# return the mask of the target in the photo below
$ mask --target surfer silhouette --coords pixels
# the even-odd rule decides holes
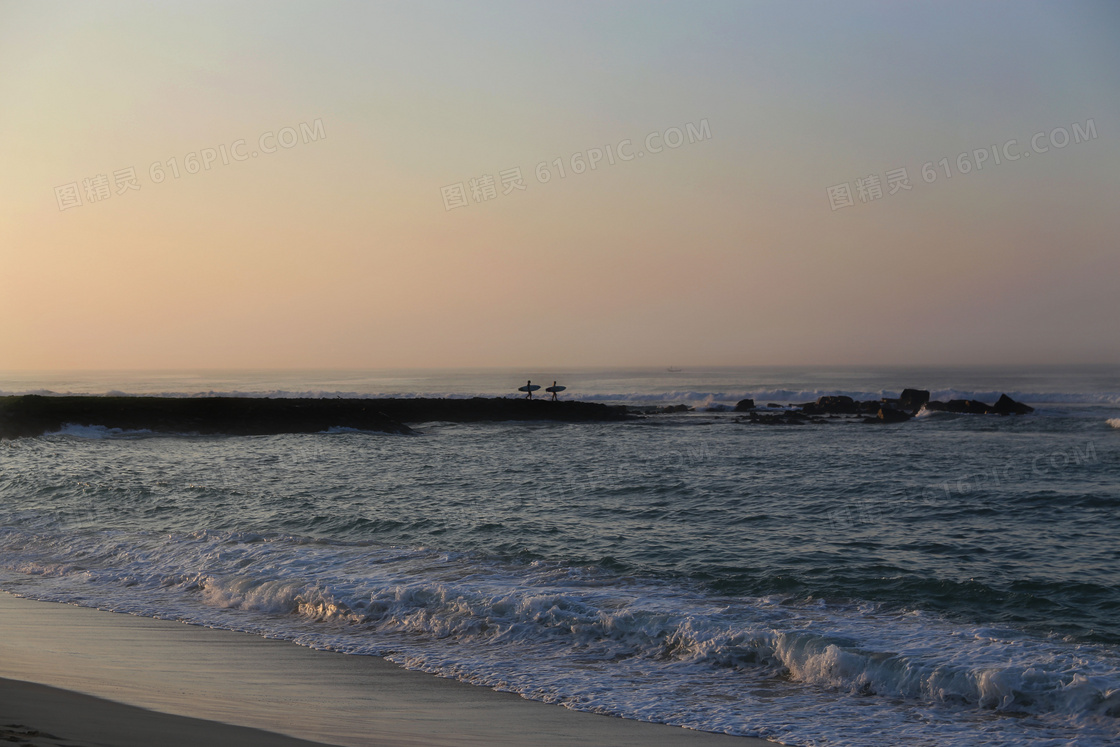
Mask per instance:
[[[530,379],[525,386],[519,387],[518,391],[527,393],[526,398],[531,400],[533,391],[540,389],[540,385],[533,385]]]
[[[546,388],[545,391],[552,394],[552,401],[558,401],[558,393],[565,390],[567,388],[564,386],[559,386],[555,380],[552,386]]]

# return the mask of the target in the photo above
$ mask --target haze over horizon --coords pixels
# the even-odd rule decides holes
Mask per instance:
[[[1120,6],[1112,3],[743,4],[352,3],[1,3],[0,30],[0,293],[9,315],[0,329],[0,370],[683,366],[1120,364],[1120,210]]]

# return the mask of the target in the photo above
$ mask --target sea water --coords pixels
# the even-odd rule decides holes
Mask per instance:
[[[415,437],[347,431],[265,437],[171,435],[74,425],[44,437],[0,442],[0,589],[23,595],[284,638],[314,648],[386,657],[405,666],[577,709],[806,745],[1114,744],[1120,741],[1120,378],[1112,369],[749,369],[592,371],[196,372],[169,374],[2,374],[3,393],[118,393],[181,396],[510,396],[523,381],[567,384],[566,397],[644,407],[683,403],[695,410],[606,424],[516,423],[424,423]],[[743,397],[782,405],[839,393],[863,399],[896,396],[905,385],[931,389],[935,398],[995,399],[1002,391],[1037,408],[1033,415],[1009,417],[933,413],[890,427],[843,421],[793,427],[742,423],[730,408]]]

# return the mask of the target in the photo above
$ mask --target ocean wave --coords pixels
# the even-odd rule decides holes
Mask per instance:
[[[1120,737],[1120,659],[1112,649],[1045,640],[1015,631],[947,623],[937,616],[852,603],[793,603],[786,599],[717,597],[670,582],[615,575],[599,567],[570,567],[542,562],[512,564],[465,554],[342,543],[288,535],[209,532],[175,535],[112,532],[58,535],[10,529],[0,534],[0,583],[26,594],[286,638],[309,646],[349,653],[383,655],[406,666],[581,709],[718,731],[811,743],[882,744],[863,732],[867,720],[858,717],[868,696],[903,700],[928,716],[928,708],[947,708],[957,715],[943,721],[946,730],[993,713],[1017,714],[1007,728],[1060,729],[1063,723]],[[901,708],[896,736],[904,734],[914,713]],[[951,734],[941,732],[942,744],[968,743]]]
[[[208,604],[296,615],[315,621],[343,620],[388,633],[401,633],[488,647],[515,644],[530,646],[546,640],[575,652],[596,652],[596,658],[643,657],[652,662],[684,663],[712,668],[758,668],[762,672],[862,695],[881,695],[1019,713],[1120,716],[1120,680],[1036,666],[1040,663],[988,657],[984,665],[949,663],[924,643],[918,651],[904,653],[866,648],[846,635],[778,629],[757,622],[745,629],[727,620],[672,611],[655,596],[644,596],[618,608],[616,598],[605,608],[597,598],[561,589],[480,591],[477,587],[456,584],[415,582],[383,588],[358,598],[340,598],[320,584],[236,577],[207,580],[203,590]],[[802,611],[796,617],[809,617],[845,627],[850,623]],[[984,646],[1014,643],[979,635]]]
[[[1120,428],[1120,418],[1114,418],[1106,421],[1107,424],[1113,428]]]

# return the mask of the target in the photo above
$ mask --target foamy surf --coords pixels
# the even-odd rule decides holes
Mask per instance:
[[[68,423],[56,431],[48,432],[45,436],[66,436],[74,438],[88,439],[125,438],[154,435],[153,431],[145,429],[129,429],[113,428],[95,425],[84,425]]]
[[[1120,660],[1113,651],[1087,645],[1063,646],[1011,630],[964,626],[928,614],[888,612],[877,605],[791,604],[780,598],[736,598],[702,595],[676,584],[540,562],[512,565],[469,555],[327,542],[306,537],[229,532],[161,535],[121,533],[54,536],[9,529],[0,533],[2,580],[25,595],[280,637],[323,650],[380,655],[409,667],[574,708],[734,734],[780,738],[794,744],[813,744],[958,743],[1000,713],[1015,714],[1008,732],[988,743],[1010,743],[1067,727],[1115,729],[1120,712]],[[868,731],[865,701],[851,696],[882,696],[902,704],[890,715],[879,713],[879,725],[893,721],[888,743]],[[913,732],[910,721],[931,708],[954,718]]]

